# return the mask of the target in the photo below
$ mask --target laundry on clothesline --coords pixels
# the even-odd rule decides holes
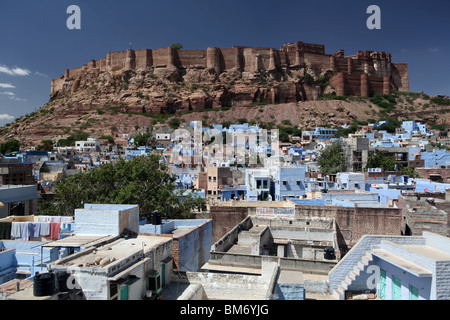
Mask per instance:
[[[25,222],[11,222],[10,233],[10,238],[17,240],[23,240],[28,241],[30,237],[45,237],[56,240],[59,239],[59,235],[61,231],[65,229],[70,228],[70,223],[52,222],[53,221],[43,222],[36,222],[29,221]]]

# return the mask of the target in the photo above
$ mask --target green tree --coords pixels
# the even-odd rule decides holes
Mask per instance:
[[[351,134],[355,133],[358,129],[359,127],[357,122],[353,122],[348,128],[337,127],[338,131],[335,132],[334,136],[335,138],[346,137],[350,134]]]
[[[43,202],[39,207],[39,213],[45,215],[73,215],[75,209],[82,208],[84,203],[111,204],[135,204],[139,205],[141,216],[149,218],[152,211],[157,210],[161,211],[166,218],[191,218],[193,209],[200,208],[206,204],[204,199],[189,196],[180,201],[175,182],[176,177],[168,172],[168,166],[160,162],[160,155],[155,155],[140,156],[128,161],[121,158],[115,163],[106,163],[86,172],[75,174],[60,180],[56,183],[55,198],[52,202]]]
[[[406,167],[401,168],[401,174],[407,176],[411,178],[420,178],[420,175],[414,168],[410,166],[406,166]]]
[[[15,139],[12,139],[0,144],[0,154],[5,154],[17,151],[19,151],[20,147],[20,143],[19,141]]]
[[[39,151],[52,151],[53,149],[53,141],[51,140],[43,140],[40,145],[38,145],[36,149]]]
[[[112,136],[108,135],[103,135],[98,138],[100,139],[104,139],[108,140],[109,143],[114,143],[114,138]]]
[[[169,121],[169,125],[172,129],[176,129],[179,128],[180,124],[181,124],[181,120],[178,118],[173,118]]]
[[[365,169],[372,168],[381,168],[385,171],[395,171],[396,169],[396,163],[395,158],[384,155],[381,153],[374,153],[368,157],[367,163]]]
[[[398,129],[401,125],[401,122],[393,118],[386,118],[387,123],[385,123],[377,127],[376,130],[381,131],[381,130],[385,130],[390,133],[395,133],[397,127]]]
[[[342,146],[339,141],[335,141],[326,147],[321,153],[318,160],[318,163],[322,171],[327,174],[335,174],[344,170],[345,159],[342,153]]]
[[[150,142],[151,134],[149,133],[143,133],[145,134],[140,134],[135,136],[134,139],[134,144],[136,147],[145,146]]]
[[[180,43],[176,42],[171,44],[171,48],[178,50],[182,49],[183,47],[184,46]]]

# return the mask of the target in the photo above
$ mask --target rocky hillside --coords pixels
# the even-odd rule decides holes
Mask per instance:
[[[165,68],[159,73],[154,70],[124,71],[114,74],[95,69],[87,70],[81,80],[73,79],[66,83],[64,89],[53,95],[48,103],[35,112],[21,117],[14,122],[0,129],[0,141],[16,138],[25,146],[37,145],[44,140],[57,141],[79,133],[87,133],[95,138],[104,135],[118,136],[125,133],[133,135],[147,130],[152,126],[168,124],[173,117],[185,122],[196,120],[204,121],[204,125],[217,124],[229,121],[235,123],[246,121],[253,123],[263,123],[268,126],[285,125],[298,126],[303,129],[311,129],[317,126],[338,126],[351,123],[356,120],[361,121],[377,120],[389,117],[400,121],[409,119],[423,121],[431,125],[446,124],[450,122],[450,106],[436,103],[431,98],[423,94],[393,92],[394,101],[377,100],[361,97],[341,97],[333,96],[334,90],[327,80],[327,71],[311,77],[307,70],[297,73],[279,74],[275,78],[272,73],[244,74],[238,71],[223,73],[218,77],[209,73],[207,69],[192,71],[182,74],[178,71]],[[306,99],[303,94],[315,97],[323,97],[318,99]]]

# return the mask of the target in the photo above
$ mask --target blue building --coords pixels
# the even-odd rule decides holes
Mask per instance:
[[[421,157],[424,161],[424,167],[427,168],[432,168],[439,167],[447,165],[450,165],[450,152],[448,152],[444,149],[436,149],[435,151],[431,152],[421,152]]]
[[[177,219],[173,220],[162,220],[161,223],[141,225],[138,230],[142,234],[165,234],[173,236],[174,243],[174,248],[177,248],[177,256],[174,261],[177,271],[184,272],[191,271],[196,273],[209,259],[211,246],[213,242],[213,228],[211,219]]]
[[[411,134],[420,134],[429,135],[426,124],[423,124],[419,122],[411,121],[403,121],[401,127],[403,129],[408,133]]]
[[[363,173],[345,172],[341,172],[337,173],[336,178],[337,188],[343,190],[366,190],[365,174]]]
[[[247,193],[247,188],[244,184],[240,186],[223,186],[219,193],[222,194],[222,201],[227,201],[235,199],[236,200],[242,200],[246,199]]]
[[[267,168],[261,168],[255,169],[246,169],[245,174],[245,180],[247,200],[250,201],[261,201],[272,200],[271,189],[272,185],[271,176],[271,171]]]
[[[290,199],[296,199],[301,198],[306,195],[305,178],[305,167],[279,167],[274,177],[273,200],[278,201],[282,201]]]
[[[363,236],[358,242],[330,272],[329,277],[330,289],[336,298],[345,299],[345,292],[354,292],[369,291],[373,292],[382,300],[450,300],[450,285],[448,281],[450,266],[450,238],[433,233],[424,230],[422,236],[390,236],[368,235]]]
[[[57,260],[60,257],[58,248],[43,248],[41,251],[41,246],[47,242],[33,241],[7,240],[0,240],[0,285],[10,280],[18,278],[21,279],[32,279],[35,273],[46,269],[46,263]]]
[[[336,129],[326,128],[320,127],[316,127],[314,131],[303,131],[302,134],[302,139],[307,140],[312,140],[310,141],[317,140],[329,140],[333,138],[335,134],[338,130]]]
[[[305,167],[280,167],[274,166],[274,167],[254,169],[246,169],[246,177],[247,199],[249,201],[284,201],[290,199],[299,199],[306,195],[305,176]]]

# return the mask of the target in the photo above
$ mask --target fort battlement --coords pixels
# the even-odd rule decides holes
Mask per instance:
[[[403,63],[392,63],[390,53],[371,51],[359,51],[353,56],[344,56],[344,49],[332,54],[326,54],[324,45],[298,42],[284,44],[279,50],[272,48],[236,46],[229,48],[221,48],[211,47],[204,50],[188,50],[171,48],[131,50],[116,52],[108,52],[106,57],[96,60],[92,60],[81,67],[65,70],[64,75],[52,80],[51,97],[64,90],[65,81],[73,81],[79,84],[83,77],[84,71],[95,70],[116,74],[129,70],[141,70],[162,68],[183,70],[194,69],[206,69],[217,76],[225,72],[238,71],[244,73],[257,74],[263,72],[287,73],[293,70],[303,69],[313,72],[316,76],[328,72],[333,74],[330,80],[338,95],[363,95],[367,96],[375,92],[388,93],[393,89],[401,91],[409,91],[408,66]]]

